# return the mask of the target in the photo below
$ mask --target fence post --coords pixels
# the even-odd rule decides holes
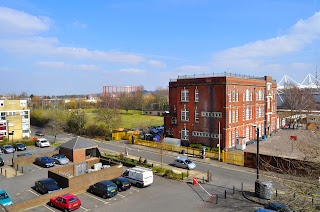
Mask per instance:
[[[235,194],[235,186],[233,186],[233,194]]]
[[[225,189],[224,196],[225,200],[227,197],[227,191]]]
[[[277,189],[276,188],[276,198],[278,194]]]
[[[216,204],[218,204],[218,195],[216,195]]]

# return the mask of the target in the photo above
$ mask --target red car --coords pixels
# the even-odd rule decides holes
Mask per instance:
[[[66,194],[64,195],[51,198],[49,203],[48,204],[53,207],[53,206],[58,208],[61,209],[66,212],[69,211],[75,210],[81,207],[81,202],[75,195],[71,194]]]

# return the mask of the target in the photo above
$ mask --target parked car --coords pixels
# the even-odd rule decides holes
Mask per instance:
[[[36,131],[35,134],[37,136],[44,136],[44,133],[41,131]]]
[[[271,210],[285,212],[293,212],[293,210],[287,205],[282,203],[276,202],[272,202],[265,206],[265,209],[269,209]]]
[[[123,191],[127,190],[131,188],[131,184],[129,180],[127,178],[123,177],[117,177],[119,178],[115,178],[111,181],[114,182],[116,184],[119,192],[122,191]]]
[[[5,205],[3,206],[8,206],[12,204],[12,201],[10,197],[5,190],[1,189],[0,190],[0,204]]]
[[[0,156],[0,166],[4,166],[4,161]]]
[[[55,164],[57,164],[64,165],[69,163],[69,160],[65,155],[61,154],[56,154],[52,156],[52,158],[55,162]]]
[[[29,156],[34,155],[30,152],[22,152],[24,153],[17,154],[17,157]]]
[[[81,204],[81,203],[80,199],[76,196],[72,194],[67,194],[63,195],[51,198],[48,204],[52,207],[55,207],[63,210],[64,211],[72,211],[77,209],[80,208]]]
[[[3,153],[8,154],[15,152],[15,148],[14,150],[13,146],[9,145],[4,145],[2,148]]]
[[[117,195],[118,192],[117,185],[111,181],[105,180],[106,181],[102,181],[95,183],[96,184],[90,186],[88,191],[93,194],[100,196],[103,198],[112,197],[116,195]]]
[[[49,193],[60,190],[62,189],[54,179],[50,178],[44,178],[35,182],[35,186],[34,189],[39,193],[44,194]]]
[[[190,170],[195,168],[196,166],[196,164],[190,160],[183,157],[178,157],[174,159],[173,166],[175,166],[181,168],[185,168]]]
[[[17,143],[13,145],[15,146],[14,147],[16,151],[22,151],[26,150],[26,148],[25,144],[21,143]]]
[[[39,138],[37,141],[36,139],[35,146],[42,148],[45,147],[49,147],[50,146],[50,142],[44,138]]]
[[[132,185],[134,185],[138,187],[145,187],[151,185],[153,182],[153,174],[152,170],[147,168],[136,166],[137,167],[130,168],[125,171],[122,175],[122,176],[126,178],[130,181]]]
[[[51,157],[46,156],[42,156],[37,158],[36,157],[35,164],[46,168],[53,167],[55,162]]]

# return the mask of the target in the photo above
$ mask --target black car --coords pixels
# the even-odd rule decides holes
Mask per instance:
[[[36,131],[35,134],[37,136],[44,136],[44,133],[41,131]]]
[[[16,151],[22,151],[26,150],[26,148],[25,144],[21,143],[17,143],[13,145],[15,146],[14,147]]]
[[[113,182],[117,185],[118,189],[118,191],[123,191],[127,190],[131,188],[131,184],[129,180],[127,178],[123,177],[119,177],[112,180],[112,182]]]
[[[34,189],[39,193],[44,194],[49,193],[62,189],[54,179],[50,178],[44,178],[35,182],[35,186]]]
[[[102,181],[95,183],[93,186],[92,184],[88,190],[91,193],[102,197],[103,198],[111,197],[115,196],[118,192],[118,189],[116,184],[111,181],[105,180],[106,181]]]
[[[35,164],[46,168],[53,167],[55,162],[51,157],[46,156],[42,156],[37,158],[36,157]]]
[[[4,161],[0,156],[0,166],[4,166]]]

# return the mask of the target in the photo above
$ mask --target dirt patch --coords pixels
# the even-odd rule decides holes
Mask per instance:
[[[7,178],[15,177],[18,176],[23,175],[22,173],[13,168],[9,166],[3,166],[5,167],[1,167],[1,174]]]

